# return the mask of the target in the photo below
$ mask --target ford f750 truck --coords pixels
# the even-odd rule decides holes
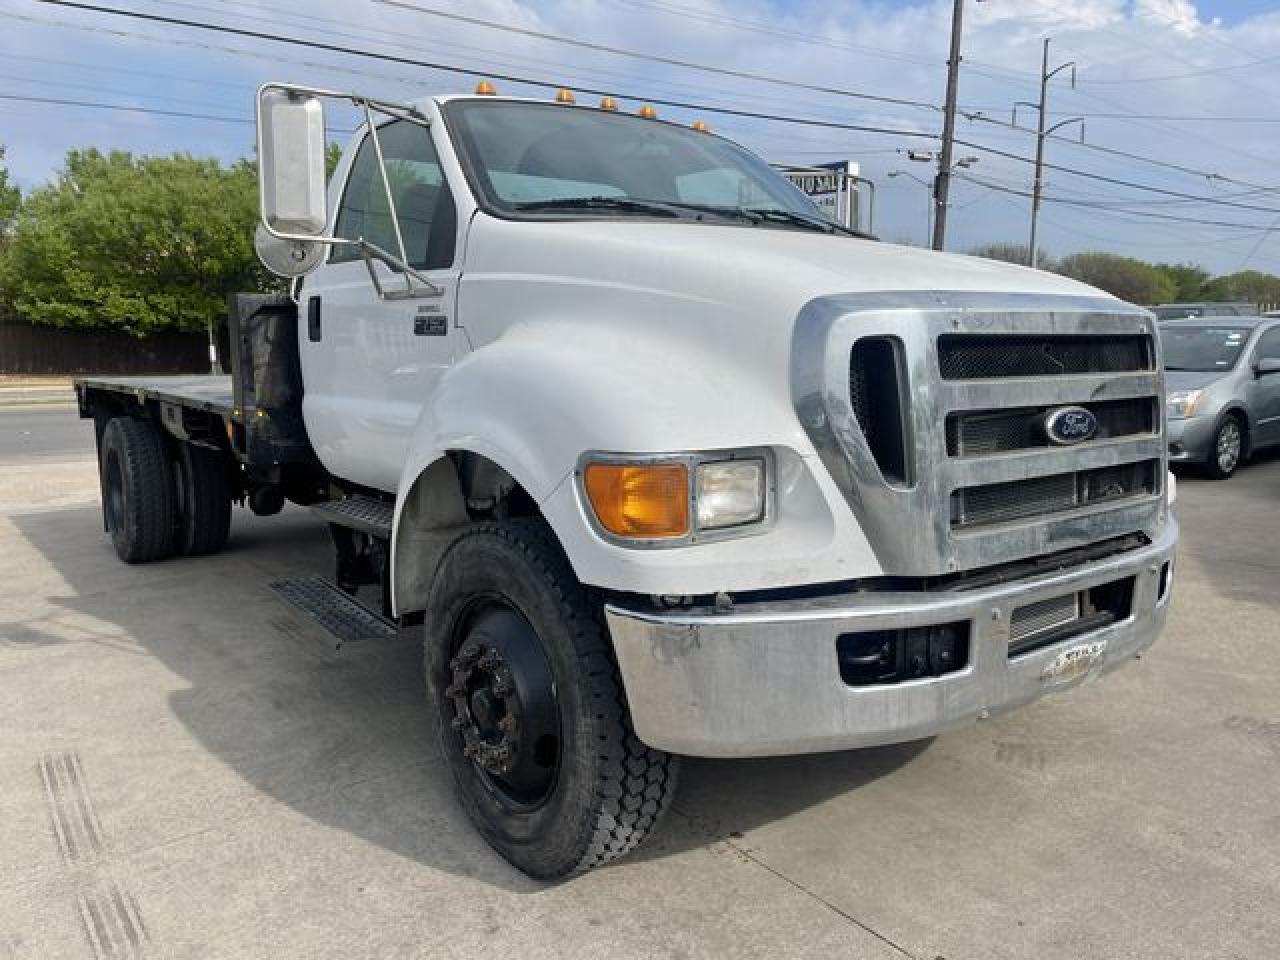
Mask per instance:
[[[122,561],[137,563],[216,551],[226,542],[233,501],[268,516],[288,502],[309,506],[333,533],[337,576],[277,582],[280,593],[348,640],[421,629],[427,695],[461,804],[493,848],[533,877],[560,878],[624,855],[656,827],[675,790],[678,756],[747,757],[838,750],[917,739],[1030,702],[1131,661],[1154,641],[1167,615],[1176,535],[1166,463],[1162,378],[1152,315],[1084,285],[1032,269],[878,243],[822,216],[797,188],[753,154],[707,130],[601,106],[498,97],[490,91],[397,104],[344,94],[366,117],[326,189],[324,91],[270,83],[257,99],[262,219],[256,245],[266,266],[293,279],[290,295],[233,297],[231,377],[81,379],[80,411],[96,423],[106,529]]]

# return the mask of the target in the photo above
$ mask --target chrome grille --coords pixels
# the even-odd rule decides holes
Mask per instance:
[[[944,335],[938,340],[938,358],[942,378],[950,380],[987,379],[1096,373],[1116,373],[1149,370],[1152,366],[1151,338],[1143,335],[1083,336],[1043,335],[1039,336]]]
[[[1166,449],[1162,429],[1163,383],[1152,321],[1145,311],[1105,298],[1042,295],[947,292],[822,297],[801,311],[793,340],[792,389],[797,413],[830,477],[857,518],[885,573],[910,576],[947,574],[984,568],[1157,529],[1168,520],[1162,498]],[[900,396],[907,481],[895,481],[871,439],[886,437],[874,421],[883,409],[867,378],[881,364],[850,364],[857,343],[888,338],[900,347]],[[1086,406],[1100,422],[1096,436],[1078,445],[1051,445],[1042,430],[1047,414],[1068,406]]]
[[[969,528],[1052,514],[1130,497],[1154,493],[1157,461],[1146,462],[962,488],[952,493],[951,520],[953,528]]]
[[[949,415],[947,421],[947,447],[949,456],[965,457],[1052,446],[1044,427],[1045,419],[1056,407],[1052,405],[1016,409],[969,411]],[[1091,411],[1097,419],[1098,429],[1095,439],[1101,440],[1153,433],[1158,421],[1158,403],[1152,398],[1134,398],[1122,400],[1078,404]]]

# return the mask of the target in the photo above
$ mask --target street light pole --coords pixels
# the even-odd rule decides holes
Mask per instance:
[[[946,219],[950,185],[956,118],[962,28],[963,0],[954,0],[944,120],[940,161],[934,188],[934,214],[932,231],[932,248],[941,251],[945,246]]]
[[[1062,121],[1046,129],[1046,109],[1048,85],[1051,78],[1070,66],[1073,90],[1076,76],[1074,61],[1064,63],[1050,71],[1049,66],[1049,52],[1050,38],[1046,37],[1043,42],[1042,64],[1039,101],[1036,105],[1038,119],[1030,230],[1030,241],[1028,257],[1029,265],[1034,268],[1038,266],[1037,236],[1039,211],[1042,204],[1044,148],[1047,137],[1062,126],[1077,122],[1082,123],[1081,138],[1083,143],[1083,119],[1078,117]],[[1014,120],[1016,126],[1016,104],[1014,110]]]

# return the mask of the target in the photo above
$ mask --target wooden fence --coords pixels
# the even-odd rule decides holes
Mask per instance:
[[[64,329],[31,325],[23,321],[0,319],[0,374],[26,374],[30,375],[100,373],[105,374],[200,373],[209,371],[207,338],[202,334],[182,333],[163,333],[139,339],[119,332]]]

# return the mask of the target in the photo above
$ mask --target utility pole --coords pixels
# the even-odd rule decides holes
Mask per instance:
[[[934,187],[934,218],[932,244],[934,250],[943,250],[945,245],[946,216],[949,196],[957,105],[957,93],[961,55],[963,0],[954,0],[951,39],[945,105],[944,124],[940,160]]]
[[[1081,143],[1084,136],[1083,118],[1076,117],[1064,120],[1046,129],[1046,109],[1048,85],[1051,78],[1069,67],[1071,71],[1071,85],[1074,90],[1076,83],[1076,66],[1074,61],[1064,62],[1050,71],[1049,66],[1049,54],[1050,38],[1046,37],[1043,42],[1042,64],[1039,101],[1033,105],[1023,100],[1015,103],[1013,125],[1017,126],[1016,109],[1019,104],[1036,107],[1037,113],[1037,133],[1028,261],[1029,265],[1034,268],[1038,266],[1037,236],[1038,218],[1042,200],[1044,180],[1043,174],[1044,148],[1047,137],[1063,126],[1073,123],[1081,123]]]

